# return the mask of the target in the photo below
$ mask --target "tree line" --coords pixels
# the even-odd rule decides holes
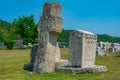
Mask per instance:
[[[38,24],[35,23],[34,16],[32,15],[28,16],[21,16],[16,19],[13,20],[13,22],[9,23],[5,21],[1,20],[0,21],[0,42],[4,42],[6,45],[8,49],[12,49],[13,45],[16,42],[14,41],[20,39],[24,40],[24,44],[31,43],[33,44],[38,42],[37,40],[38,36],[38,32],[37,30]],[[102,41],[105,42],[116,42],[116,43],[120,41],[120,37],[116,37],[105,34],[97,34],[98,38],[98,42]],[[74,31],[72,30],[64,30],[63,28],[62,33],[59,34],[58,38],[58,42],[68,42],[69,40],[69,36],[70,32]]]

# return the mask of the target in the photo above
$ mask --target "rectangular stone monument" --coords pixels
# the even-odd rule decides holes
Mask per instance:
[[[69,62],[71,66],[82,67],[92,67],[94,66],[96,50],[97,36],[94,34],[86,31],[80,30],[79,30],[72,32],[70,35],[69,44],[70,44],[69,48],[70,48],[69,58]]]
[[[78,73],[93,72],[98,72],[107,71],[107,70],[106,66],[100,66],[93,64],[95,63],[96,51],[97,36],[94,34],[90,32],[82,30],[78,30],[74,31],[70,33],[69,44],[69,54],[68,65],[66,66],[61,66],[56,69],[59,71],[65,71],[74,73]]]
[[[58,34],[62,32],[62,26],[63,20],[60,16],[61,9],[61,5],[55,2],[49,2],[45,3],[42,16],[41,15],[40,21],[38,27],[39,34],[38,39],[39,37],[39,42],[38,46],[37,55],[35,59],[34,69],[32,69],[36,72],[40,73],[53,72],[55,67],[55,63],[56,59],[55,60],[56,54],[59,54],[60,54],[58,48],[57,44],[57,40]],[[58,59],[57,61],[59,61]],[[58,50],[58,53],[57,52]]]

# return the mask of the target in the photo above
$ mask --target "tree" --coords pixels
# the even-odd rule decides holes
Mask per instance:
[[[7,35],[10,30],[10,23],[6,22],[7,21],[0,20],[0,42],[3,42],[3,37],[6,36],[7,36]]]
[[[72,30],[62,30],[62,33],[59,34],[58,39],[57,41],[60,42],[69,42],[69,36],[70,32],[74,31]]]
[[[28,16],[24,16],[20,17],[17,19],[15,19],[12,23],[12,25],[15,27],[16,31],[15,29],[15,34],[19,35],[24,41],[26,43],[30,43],[28,42],[35,43],[36,42],[37,34],[37,27],[34,20],[34,16],[32,15]]]
[[[13,47],[14,42],[15,43],[13,39],[14,39],[13,33],[14,34],[12,30],[15,30],[13,29],[12,28],[11,24],[5,21],[0,20],[0,42],[4,42],[8,49],[12,49]]]

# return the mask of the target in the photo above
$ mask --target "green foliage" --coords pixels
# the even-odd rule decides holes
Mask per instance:
[[[15,28],[16,29],[15,32],[16,34],[20,35],[21,38],[24,39],[25,43],[27,43],[32,42],[30,43],[35,43],[35,39],[37,38],[37,27],[34,20],[34,16],[32,15],[28,16],[24,16],[20,17],[19,18],[14,20],[12,24]]]
[[[8,36],[8,33],[10,33],[11,27],[10,23],[9,23],[5,21],[0,20],[0,42],[2,42],[4,38],[4,37]],[[9,36],[10,36],[10,35],[9,34]]]
[[[69,36],[70,32],[74,31],[72,30],[62,30],[62,32],[63,33],[59,34],[58,38],[58,42],[68,42],[69,40]]]
[[[97,34],[98,38],[98,43],[100,41],[107,42],[111,42],[118,43],[120,41],[120,37],[116,37],[105,34],[99,35],[101,34]]]
[[[31,38],[24,38],[24,44],[33,43],[37,43]]]
[[[20,17],[19,18],[14,20],[11,25],[10,23],[0,20],[0,42],[4,42],[6,45],[8,49],[12,49],[13,45],[15,42],[12,40],[20,39],[24,39],[25,44],[29,43],[33,43],[37,42],[36,39],[38,37],[37,30],[37,26],[36,25],[33,17],[35,16],[31,15],[30,16],[26,16]]]
[[[14,42],[15,43],[13,40],[15,37],[12,35],[14,35],[13,30],[14,30],[11,25],[10,23],[0,20],[0,42],[4,42],[8,49],[12,49],[13,47]]]
[[[14,41],[13,40],[9,38],[10,39],[4,39],[3,41],[7,47],[7,49],[12,49],[13,48],[13,44],[16,42]]]

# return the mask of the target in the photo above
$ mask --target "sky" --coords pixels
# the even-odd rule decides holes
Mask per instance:
[[[42,13],[44,3],[47,2],[57,2],[61,4],[62,6],[62,10],[61,17],[62,17],[64,21],[63,25],[63,29],[70,30],[75,30],[80,29],[84,30],[89,31],[96,34],[108,34],[108,35],[120,37],[120,0],[0,0],[0,19],[1,19],[8,22],[12,22],[12,21],[20,16],[24,16],[22,15],[28,16],[32,14],[34,15],[34,20],[35,18],[36,24],[38,22]]]

